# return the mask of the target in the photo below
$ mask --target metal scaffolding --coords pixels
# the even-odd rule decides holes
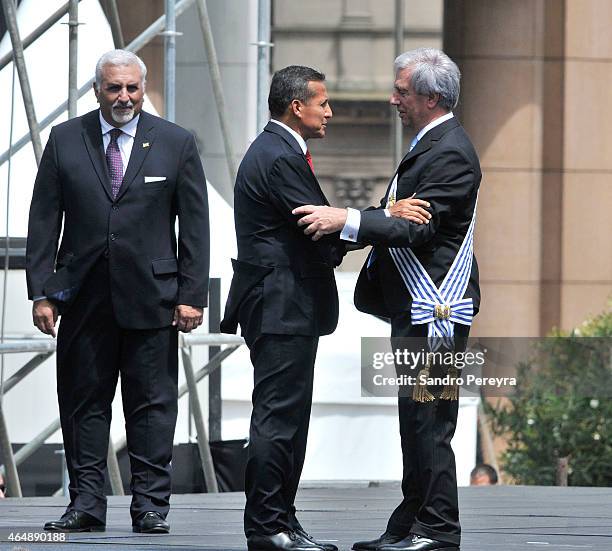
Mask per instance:
[[[176,31],[176,19],[175,4],[174,0],[165,0],[165,7],[166,27],[163,33],[164,39],[164,69],[165,73],[164,84],[165,118],[174,123],[176,118],[175,113],[176,102],[175,95],[176,69],[176,37],[178,33]]]
[[[34,103],[31,91],[29,79],[25,62],[23,44],[20,37],[17,23],[16,8],[13,0],[2,0],[2,5],[5,19],[12,46],[13,56],[13,61],[16,67],[19,78],[26,115],[29,128],[30,140],[32,143],[37,164],[39,164],[42,156],[42,147],[40,137],[40,131],[35,111]]]
[[[256,44],[258,51],[257,70],[258,74],[257,85],[257,132],[261,132],[268,120],[268,105],[267,101],[269,84],[270,48],[274,46],[271,40],[271,0],[259,0],[258,5],[258,40]]]
[[[239,336],[220,334],[190,335],[180,335],[179,344],[187,382],[178,389],[178,399],[188,394],[197,435],[197,443],[200,456],[201,466],[208,492],[218,492],[218,487],[209,442],[197,386],[198,382],[220,368],[225,359],[245,342]],[[6,473],[8,493],[14,497],[21,497],[21,486],[18,475],[17,467],[43,445],[47,439],[60,429],[59,417],[46,427],[25,446],[13,454],[5,416],[0,407],[0,450],[5,460],[4,465],[0,465],[0,473]],[[0,344],[0,354],[31,353],[37,354],[20,368],[4,385],[3,392],[7,393],[55,353],[56,341],[45,338],[16,339]],[[123,487],[116,454],[126,447],[126,439],[122,438],[115,442],[110,439],[107,463],[113,495],[123,495]],[[193,368],[192,349],[197,346],[225,346],[197,371]],[[62,494],[61,487],[55,494]]]
[[[68,88],[68,119],[76,118],[77,112],[78,88],[77,76],[78,50],[78,28],[79,24],[78,17],[78,0],[70,0],[69,5],[69,20],[67,24],[69,27],[69,65]]]
[[[0,165],[10,160],[14,154],[31,142],[38,165],[42,155],[41,132],[68,110],[68,118],[77,116],[77,100],[90,91],[95,78],[91,78],[82,86],[78,88],[77,73],[78,47],[78,10],[79,0],[69,0],[53,13],[22,41],[17,22],[16,4],[14,0],[0,0],[13,50],[0,58],[0,70],[13,62],[18,74],[29,130],[0,155]],[[138,52],[159,35],[165,36],[164,81],[166,119],[175,120],[176,60],[176,37],[182,35],[175,30],[176,19],[195,3],[204,41],[204,47],[224,144],[228,170],[232,183],[235,178],[236,168],[220,71],[207,8],[205,0],[165,0],[165,13],[125,46],[117,0],[106,0],[107,16],[115,47]],[[179,397],[189,393],[190,407],[197,433],[200,457],[208,491],[217,492],[217,483],[197,388],[198,381],[218,369],[224,359],[244,342],[240,337],[212,334],[203,336],[185,335],[181,337],[180,343],[187,384],[179,388]],[[67,99],[41,120],[37,118],[23,51],[61,20],[67,13],[68,19],[69,62]],[[58,419],[52,422],[27,444],[14,454],[2,405],[2,397],[54,353],[55,342],[38,338],[5,342],[3,330],[0,354],[31,352],[36,355],[6,381],[0,380],[0,449],[4,462],[0,469],[6,476],[8,493],[12,496],[21,496],[21,487],[17,467],[61,427]],[[124,437],[117,442],[109,442],[108,466],[113,493],[122,495],[123,489],[116,454],[126,446]],[[209,346],[212,352],[208,363],[198,371],[194,371],[191,358],[192,346]],[[7,197],[7,251],[8,247],[8,213],[10,197]],[[6,302],[6,290],[3,297],[3,306]]]
[[[199,18],[204,41],[204,44],[215,101],[219,118],[225,151],[225,155],[230,178],[230,182],[234,183],[236,176],[235,158],[234,156],[229,127],[229,119],[226,109],[220,71],[207,8],[205,0],[196,0]]]

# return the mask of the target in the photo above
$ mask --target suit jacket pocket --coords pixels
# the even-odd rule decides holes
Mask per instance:
[[[158,275],[175,274],[178,272],[178,266],[176,258],[166,258],[164,259],[157,259],[152,261],[152,266],[153,274],[157,276]]]
[[[160,182],[148,183],[144,184],[142,188],[143,190],[153,192],[161,190],[167,188],[167,181],[158,181]]]

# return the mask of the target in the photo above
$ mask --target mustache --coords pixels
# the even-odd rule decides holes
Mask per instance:
[[[117,100],[117,101],[113,103],[112,108],[114,109],[119,107],[120,108],[133,108],[134,104],[130,101],[124,103]]]

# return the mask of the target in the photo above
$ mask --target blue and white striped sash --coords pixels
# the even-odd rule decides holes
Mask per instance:
[[[428,338],[431,349],[435,350],[443,344],[447,348],[453,349],[454,323],[471,326],[473,315],[473,304],[471,298],[462,298],[465,294],[471,273],[473,258],[473,235],[476,218],[477,197],[471,222],[460,248],[448,272],[438,289],[427,272],[410,248],[389,248],[390,254],[412,298],[411,319],[413,325],[428,324]]]

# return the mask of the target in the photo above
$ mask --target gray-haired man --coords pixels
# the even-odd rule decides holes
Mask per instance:
[[[103,492],[112,402],[120,372],[131,478],[133,531],[168,533],[167,517],[171,487],[170,465],[177,410],[177,330],[188,332],[200,324],[207,297],[209,254],[207,186],[193,135],[182,128],[142,111],[146,73],[144,63],[131,52],[116,50],[103,55],[97,65],[94,91],[101,108],[53,127],[37,175],[30,209],[26,265],[29,298],[33,300],[33,323],[43,332],[54,336],[57,317],[61,315],[57,347],[57,386],[62,430],[70,481],[70,503],[61,519],[46,523],[45,530],[71,532],[102,531],[106,527],[106,499]],[[175,235],[175,218],[179,221],[178,241]]]
[[[342,230],[342,239],[371,244],[373,248],[360,274],[355,293],[355,305],[362,311],[391,318],[392,344],[396,347],[414,343],[399,343],[396,338],[411,337],[429,348],[464,351],[473,315],[477,312],[480,300],[477,265],[473,253],[473,234],[476,206],[481,174],[478,158],[471,141],[451,111],[458,102],[460,74],[454,62],[439,50],[422,48],[402,54],[395,61],[395,83],[390,102],[396,107],[404,125],[414,136],[409,150],[401,162],[379,207],[360,211],[308,205],[295,210],[294,214],[305,214],[300,222],[315,240],[326,234]],[[399,396],[399,416],[403,458],[403,501],[394,511],[383,535],[374,540],[354,543],[353,549],[364,551],[410,551],[459,550],[460,531],[454,454],[451,447],[458,411],[457,388],[420,384],[411,396]],[[428,224],[419,224],[395,216],[397,201],[413,195],[430,203],[431,219]]]

